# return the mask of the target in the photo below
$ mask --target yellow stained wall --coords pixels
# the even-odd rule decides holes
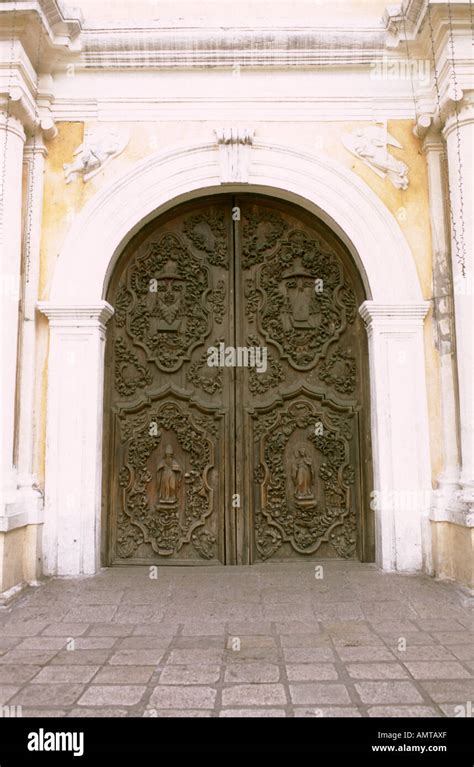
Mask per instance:
[[[393,120],[388,122],[388,130],[402,145],[403,149],[390,148],[391,154],[408,164],[410,185],[406,191],[396,189],[388,178],[382,179],[361,161],[346,150],[341,141],[341,134],[372,123],[357,122],[301,123],[266,122],[257,124],[258,139],[295,146],[311,152],[323,151],[359,176],[382,201],[397,220],[411,249],[425,300],[432,298],[432,263],[427,171],[419,140],[413,136],[411,120]],[[213,136],[214,123],[182,121],[162,123],[120,123],[120,127],[127,127],[130,131],[130,141],[125,151],[85,185],[80,178],[70,184],[65,184],[63,164],[72,161],[74,151],[82,142],[85,128],[95,124],[59,123],[59,136],[49,144],[45,178],[45,196],[41,253],[40,299],[48,298],[57,258],[73,218],[103,186],[127,171],[134,163],[150,155],[178,144],[208,142]],[[443,446],[440,411],[439,359],[434,344],[430,311],[425,327],[425,345],[432,471],[433,483],[443,468]],[[44,476],[45,427],[47,377],[47,321],[43,319],[40,326],[38,373],[42,381],[39,409],[40,421],[38,431],[36,472],[41,481]],[[380,243],[380,258],[384,257],[383,243]]]
[[[452,579],[474,589],[474,529],[447,522],[432,522],[433,559],[434,575],[440,578]]]
[[[41,525],[29,525],[12,530],[7,533],[0,533],[0,593],[8,590],[15,586],[37,580],[41,574]]]

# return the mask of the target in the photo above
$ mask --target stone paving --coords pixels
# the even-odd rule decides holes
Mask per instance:
[[[470,715],[474,705],[474,647],[469,594],[451,583],[439,582],[426,576],[381,573],[374,565],[336,561],[324,563],[322,573],[318,563],[270,564],[247,567],[159,567],[153,580],[147,567],[108,568],[95,577],[75,579],[52,579],[30,590],[10,607],[0,610],[0,706],[21,706],[22,716],[194,716],[321,717],[330,716],[436,717]]]

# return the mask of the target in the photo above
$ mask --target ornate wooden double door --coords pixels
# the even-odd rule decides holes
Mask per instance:
[[[104,559],[107,564],[248,564],[256,561],[333,558],[373,559],[373,532],[368,500],[370,456],[365,334],[357,309],[366,296],[345,247],[325,225],[297,207],[257,195],[220,195],[177,207],[150,224],[133,239],[117,263],[107,296],[116,313],[108,325],[104,455]]]

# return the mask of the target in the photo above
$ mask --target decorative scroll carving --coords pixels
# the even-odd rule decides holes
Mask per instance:
[[[351,355],[350,350],[345,350],[340,348],[336,348],[329,358],[322,362],[319,372],[319,378],[323,381],[334,387],[339,393],[348,394],[352,394],[356,388],[356,363],[355,358]]]
[[[267,354],[267,370],[264,372],[259,372],[253,367],[249,368],[248,377],[248,385],[249,391],[253,394],[263,394],[272,388],[276,387],[284,378],[283,366],[269,354]],[[250,347],[257,347],[260,345],[257,336],[249,336],[247,342]]]
[[[192,534],[191,540],[193,546],[202,558],[209,560],[216,556],[216,537],[208,530],[204,526]]]
[[[248,318],[249,322],[253,323],[255,320],[255,316],[259,305],[260,297],[258,292],[256,289],[254,280],[250,279],[245,279],[245,299],[246,297],[245,313]]]
[[[283,356],[289,358],[293,366],[299,369],[314,367],[331,342],[337,339],[355,319],[355,299],[352,289],[346,281],[338,260],[333,253],[323,252],[318,241],[310,238],[301,230],[293,230],[280,244],[275,254],[267,259],[261,269],[260,285],[265,294],[265,302],[259,316],[266,340],[278,343]]]
[[[127,349],[123,338],[117,338],[115,342],[115,386],[118,392],[123,396],[129,396],[135,393],[137,388],[141,388],[152,383],[152,378],[150,370],[139,362],[137,355]]]
[[[224,210],[212,210],[195,214],[185,220],[183,226],[183,230],[188,239],[190,240],[197,250],[206,253],[208,262],[213,265],[228,268],[228,246],[227,242]]]
[[[242,261],[244,269],[248,269],[253,265],[262,263],[264,259],[265,253],[269,252],[275,245],[288,227],[287,222],[275,211],[257,207],[249,209],[245,216],[242,229],[243,233],[242,242]]]
[[[272,422],[267,415],[254,416],[256,424],[262,416],[267,428],[260,430],[261,461],[266,467],[266,478],[261,485],[262,505],[258,512],[256,543],[258,552],[263,559],[273,555],[283,543],[289,543],[298,553],[314,553],[324,542],[334,546],[339,556],[352,556],[355,547],[352,543],[349,484],[354,481],[354,468],[351,463],[349,442],[325,415],[326,409],[321,410],[321,406],[299,398],[278,412],[276,422]],[[324,422],[323,434],[314,433],[314,423],[318,420]],[[343,419],[352,420],[354,415],[348,410]],[[332,538],[333,530],[342,526],[342,531]],[[263,475],[258,464],[258,479]]]
[[[215,289],[211,293],[208,299],[209,302],[213,307],[215,323],[222,324],[225,311],[225,300],[226,294],[225,285],[223,280],[219,280]]]
[[[175,554],[186,544],[192,543],[199,555],[206,559],[213,558],[214,533],[203,526],[212,513],[211,492],[206,476],[213,463],[214,448],[211,437],[203,426],[195,426],[191,414],[185,405],[170,401],[165,401],[147,410],[144,418],[122,411],[119,415],[125,460],[119,472],[120,486],[122,490],[122,505],[118,520],[117,545],[119,556],[126,558],[134,556],[140,543],[149,543],[157,554],[168,556]],[[166,431],[166,440],[174,440],[165,442],[162,437]]]
[[[211,368],[207,365],[208,359],[207,351],[202,354],[198,360],[190,364],[186,374],[187,379],[196,386],[202,388],[206,393],[211,394],[222,391],[223,387],[223,369],[218,367]],[[215,375],[203,375],[198,372],[202,368],[215,371]],[[216,347],[221,341],[217,340],[213,343]]]
[[[127,284],[122,286],[119,292],[118,326],[125,324],[128,336],[134,345],[143,349],[149,361],[154,363],[162,371],[171,372],[180,368],[195,346],[204,339],[210,323],[209,310],[203,305],[202,296],[208,289],[208,271],[175,234],[165,233],[147,249],[144,255],[137,258],[127,272]]]

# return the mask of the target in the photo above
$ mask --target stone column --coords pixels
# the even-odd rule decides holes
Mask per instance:
[[[452,222],[451,229],[451,244],[456,334],[456,356],[458,377],[461,455],[462,466],[461,470],[459,500],[468,514],[474,512],[474,301],[473,256],[474,198],[473,189],[474,133],[474,105],[471,100],[464,99],[458,106],[457,112],[450,115],[446,121],[443,133],[446,140],[448,167],[451,196]],[[458,250],[465,258],[465,275],[463,276],[458,257]]]
[[[33,463],[33,442],[35,430],[35,414],[34,409],[35,387],[36,319],[39,280],[41,228],[43,208],[44,168],[47,151],[40,134],[34,139],[29,140],[25,146],[24,159],[26,170],[27,193],[26,220],[24,224],[24,265],[20,338],[20,365],[18,410],[19,414],[18,475],[18,484],[22,494],[39,497],[36,485]]]
[[[48,369],[49,390],[48,394],[44,537],[43,541],[44,569],[47,574],[70,575],[95,574],[100,566],[100,536],[102,477],[102,440],[105,330],[106,324],[114,309],[104,300],[96,304],[85,306],[65,306],[44,302],[38,303],[39,309],[49,318],[50,338]]]
[[[365,301],[359,309],[368,331],[371,401],[372,443],[374,474],[374,489],[371,506],[375,512],[376,557],[378,566],[385,570],[417,571],[422,569],[422,552],[429,511],[431,493],[430,458],[423,332],[423,322],[429,303],[391,305]]]
[[[25,133],[21,122],[5,110],[0,110],[0,178],[2,179],[3,199],[0,203],[0,269],[1,291],[0,330],[0,445],[0,529],[8,529],[5,518],[14,511],[17,499],[17,483],[13,452],[15,435],[16,415],[15,410],[18,342],[22,223],[22,170]]]
[[[450,232],[448,198],[445,168],[445,145],[439,132],[430,130],[424,139],[423,148],[427,160],[433,261],[433,312],[435,327],[435,342],[439,353],[440,367],[442,432],[444,458],[444,467],[438,479],[438,487],[434,495],[433,511],[434,519],[445,519],[446,509],[458,489],[459,475],[459,436],[457,406],[457,389],[455,355],[454,310],[450,248]]]

